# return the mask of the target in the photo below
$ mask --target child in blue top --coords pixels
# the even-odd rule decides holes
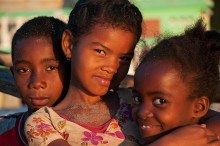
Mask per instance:
[[[22,100],[26,103],[28,107],[28,111],[23,113],[18,113],[10,115],[1,116],[0,123],[1,130],[0,131],[0,137],[1,145],[28,145],[24,135],[24,124],[28,116],[36,110],[44,106],[55,106],[64,96],[68,88],[69,80],[69,63],[66,58],[61,48],[61,40],[63,31],[66,27],[65,23],[59,20],[52,17],[37,17],[30,20],[21,26],[16,32],[13,38],[12,43],[12,55],[13,67],[12,71],[14,78],[16,84]]]

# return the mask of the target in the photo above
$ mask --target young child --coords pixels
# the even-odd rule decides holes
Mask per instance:
[[[69,70],[70,65],[67,60],[61,48],[61,42],[62,34],[67,24],[59,20],[52,17],[37,17],[30,20],[23,25],[18,29],[13,38],[12,43],[12,55],[13,67],[12,72],[18,89],[20,93],[21,97],[28,107],[28,111],[23,113],[18,113],[10,115],[5,116],[1,116],[0,122],[1,128],[0,133],[0,137],[1,145],[28,145],[24,135],[23,130],[24,125],[25,121],[30,114],[34,111],[44,106],[55,106],[64,96],[68,88]]]
[[[134,100],[133,117],[138,124],[142,136],[147,145],[149,144],[166,134],[181,126],[204,123],[206,113],[208,112],[209,106],[215,94],[219,80],[219,70],[218,68],[220,48],[220,40],[210,41],[213,39],[207,39],[205,31],[205,27],[202,23],[202,20],[199,20],[194,27],[185,31],[185,34],[165,39],[160,42],[148,52],[145,55],[136,71],[134,79]],[[218,134],[220,137],[220,131]]]
[[[138,129],[135,123],[130,117],[132,100],[130,92],[122,92],[125,90],[114,90],[126,75],[133,55],[136,44],[139,40],[141,33],[142,16],[137,7],[136,7],[127,0],[79,0],[69,16],[68,29],[63,33],[62,42],[62,47],[64,52],[68,59],[71,59],[71,76],[69,88],[67,94],[61,103],[53,108],[46,107],[42,108],[29,117],[25,125],[26,136],[30,145],[120,145],[139,145],[139,139],[140,137]],[[196,135],[202,135],[204,140],[207,136],[201,132],[205,133],[204,129]]]

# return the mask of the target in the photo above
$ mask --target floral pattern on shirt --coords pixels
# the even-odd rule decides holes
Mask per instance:
[[[92,145],[139,145],[140,137],[141,137],[136,123],[132,120],[131,115],[131,104],[133,98],[127,96],[120,94],[119,93],[120,103],[120,107],[114,117],[110,122],[108,126],[106,126],[103,133],[94,132],[64,118],[56,113],[53,109],[48,107],[44,107],[40,109],[30,116],[27,120],[25,126],[26,137],[28,140],[30,146],[35,145],[47,145],[53,141],[57,139],[63,139],[67,141],[71,145],[91,146]]]
[[[105,140],[103,140],[103,137],[98,135],[96,135],[98,134],[94,132],[90,132],[84,131],[83,133],[85,137],[83,138],[82,139],[83,142],[84,140],[83,144],[87,143],[85,142],[90,142],[94,145],[98,145],[100,141],[102,144],[106,144],[109,142]]]
[[[33,138],[35,138],[35,136],[39,136],[43,138],[45,142],[47,139],[46,137],[50,135],[51,134],[56,133],[55,129],[54,131],[51,125],[43,123],[45,121],[43,120],[39,117],[34,117],[32,122],[38,124],[35,126],[33,126],[29,124],[27,126],[31,127],[29,131],[27,131],[28,136],[29,136],[28,140],[30,141],[28,142],[33,142]]]

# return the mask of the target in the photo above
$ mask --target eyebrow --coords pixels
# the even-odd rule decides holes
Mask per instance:
[[[48,62],[51,62],[56,61],[54,62],[59,62],[59,60],[52,58],[46,58],[40,61],[42,63]]]
[[[25,64],[29,64],[29,62],[25,60],[16,60],[15,63],[15,65],[23,63]]]
[[[165,95],[169,97],[171,97],[171,94],[165,92],[157,91],[153,91],[151,92],[146,92],[146,95],[151,96],[161,94]],[[132,93],[139,93],[134,89],[133,88]]]
[[[42,60],[41,59],[40,63],[50,62],[55,61],[55,62],[59,62],[59,61],[53,58],[47,58]],[[15,63],[15,65],[23,63],[26,64],[30,64],[30,62],[25,60],[16,60]]]
[[[158,91],[154,91],[152,92],[147,92],[147,95],[152,96],[152,95],[161,94],[168,96],[171,96],[171,94],[164,92]]]
[[[98,42],[92,42],[93,45],[97,45],[102,47],[111,52],[112,52],[109,48]]]
[[[111,52],[113,51],[109,49],[109,48],[98,42],[92,42],[93,45],[98,45],[104,48],[110,52]],[[132,52],[126,53],[126,55],[128,55],[133,56],[134,54],[133,50]]]

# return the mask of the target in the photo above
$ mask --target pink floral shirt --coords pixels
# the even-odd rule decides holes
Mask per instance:
[[[81,126],[62,117],[55,112],[51,108],[47,107],[42,108],[29,117],[25,125],[26,137],[30,145],[47,145],[53,141],[57,139],[63,139],[67,141],[71,145],[81,145],[85,146],[90,145],[107,145],[111,146],[120,145],[140,145],[139,139],[140,137],[137,125],[131,118],[131,103],[133,102],[130,91],[125,89],[121,89],[117,92],[120,98],[120,107],[115,117],[111,121],[104,131],[103,133],[98,133],[87,129]]]

